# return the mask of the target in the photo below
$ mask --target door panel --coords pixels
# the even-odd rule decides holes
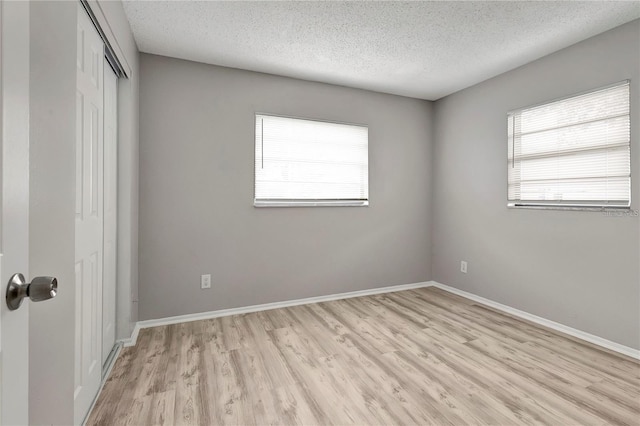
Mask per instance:
[[[8,280],[15,273],[28,274],[29,269],[29,109],[30,41],[30,6],[28,2],[2,2],[0,4],[0,130],[0,208],[1,212],[0,223],[2,271],[0,275],[0,337],[1,341],[0,368],[2,383],[0,390],[0,425],[20,425],[29,423],[28,389],[29,379],[29,302],[24,302],[19,310],[9,311],[5,302],[5,293]]]
[[[103,168],[104,164],[103,137],[104,111],[103,98],[104,46],[101,39],[80,3],[78,3],[77,105],[76,178],[76,219],[75,223],[76,271],[76,358],[74,400],[75,398],[75,421],[79,422],[83,420],[100,386],[102,365],[102,322],[103,232],[104,223],[103,210]]]
[[[102,348],[102,363],[103,367],[115,343],[116,299],[116,245],[117,223],[117,77],[105,60],[104,71],[104,235],[103,296],[102,333],[103,337]]]

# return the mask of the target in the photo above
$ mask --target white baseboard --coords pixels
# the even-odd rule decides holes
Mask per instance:
[[[278,302],[192,314],[136,322],[131,338],[119,340],[125,347],[135,346],[140,329],[220,317],[261,311],[321,302],[393,292],[433,286],[488,306],[512,315],[608,349],[636,359],[640,360],[640,351],[582,331],[529,313],[459,289],[433,281],[410,284],[400,285],[364,290]]]
[[[135,346],[136,344],[138,335],[140,328],[137,323],[136,323],[130,337],[126,338],[118,339],[117,342],[118,343],[122,345],[122,347],[128,347]]]
[[[577,338],[636,359],[640,360],[640,351],[594,335],[520,310],[453,287],[432,281],[430,285],[480,303],[512,315],[551,329]]]
[[[124,347],[135,346],[140,329],[146,328],[180,323],[221,317],[275,309],[308,304],[386,293],[431,286],[433,282],[421,282],[419,283],[407,284],[362,290],[300,299],[234,308],[183,315],[137,322],[130,338],[120,340]]]

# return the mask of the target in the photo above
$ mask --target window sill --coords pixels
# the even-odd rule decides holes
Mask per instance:
[[[547,210],[557,210],[580,211],[589,211],[606,213],[609,212],[616,212],[620,213],[627,212],[634,212],[630,206],[608,205],[606,206],[602,205],[558,204],[546,204],[524,203],[508,203],[507,207],[511,209],[524,209]]]
[[[254,207],[260,208],[269,207],[367,207],[369,204],[368,200],[355,200],[351,201],[345,200],[311,200],[307,201],[299,200],[294,200],[279,201],[273,200],[254,200]]]

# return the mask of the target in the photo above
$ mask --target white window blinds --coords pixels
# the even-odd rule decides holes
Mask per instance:
[[[368,127],[257,114],[255,124],[255,196],[254,205],[261,206],[338,205],[368,205]]]
[[[510,205],[611,206],[629,207],[630,203],[630,139],[629,82],[624,82],[611,87],[596,90],[588,93],[530,108],[515,111],[508,113],[508,197]]]

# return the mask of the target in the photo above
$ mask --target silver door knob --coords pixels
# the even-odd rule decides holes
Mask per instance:
[[[20,307],[24,298],[27,297],[36,302],[47,300],[56,296],[58,283],[56,278],[46,276],[34,278],[31,283],[27,283],[22,274],[14,274],[11,278],[8,284],[6,294],[6,303],[10,310],[15,310]]]

